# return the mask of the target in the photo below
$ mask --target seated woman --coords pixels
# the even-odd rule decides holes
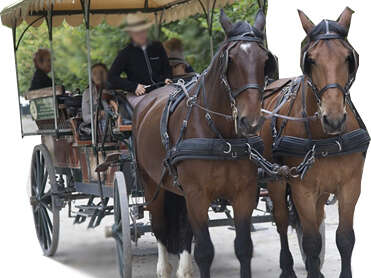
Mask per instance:
[[[103,90],[101,99],[102,109],[99,116],[99,130],[103,133],[105,129],[106,119],[105,111],[110,111],[112,106],[116,114],[118,110],[117,105],[112,99],[108,93],[103,89],[107,81],[108,70],[106,65],[102,63],[97,63],[92,66],[92,80],[93,86],[92,90],[93,100],[93,111],[95,112],[97,108],[99,95],[101,89]],[[84,92],[82,98],[82,118],[84,123],[83,126],[91,125],[90,100],[90,93],[88,87]]]
[[[45,88],[51,87],[52,85],[52,79],[48,76],[48,72],[49,74],[51,70],[51,58],[50,51],[47,49],[39,49],[34,55],[34,63],[36,70],[33,76],[30,88],[29,89],[30,91]]]
[[[182,79],[188,82],[196,74],[193,69],[185,60],[183,52],[184,50],[182,41],[176,38],[172,38],[164,43],[164,47],[167,53],[168,59],[172,70],[173,80],[175,83],[178,79]]]

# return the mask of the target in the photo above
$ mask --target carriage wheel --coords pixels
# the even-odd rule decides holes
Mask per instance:
[[[132,261],[131,238],[130,228],[129,207],[127,189],[125,180],[123,172],[115,172],[114,189],[114,224],[112,228],[112,233],[114,238],[116,242],[117,256],[117,260],[119,267],[120,278],[132,278]]]
[[[53,256],[55,253],[58,245],[59,235],[59,210],[56,205],[58,197],[52,194],[52,193],[56,192],[56,177],[54,168],[48,151],[44,145],[39,145],[34,148],[31,165],[31,198],[30,198],[33,211],[34,221],[37,235],[40,245],[45,256]]]
[[[326,231],[325,222],[324,219],[320,226],[319,230],[321,235],[322,243],[322,248],[319,256],[320,258],[320,267],[322,270],[323,263],[324,265],[326,246]],[[300,223],[295,227],[301,254],[304,265],[305,265],[306,260],[306,256],[304,252],[302,243],[303,237],[303,231],[301,226]]]

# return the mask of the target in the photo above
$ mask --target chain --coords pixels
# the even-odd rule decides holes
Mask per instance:
[[[314,163],[315,162],[315,158],[316,150],[315,152],[316,146],[317,145],[313,145],[313,147],[308,151],[303,160],[299,165],[290,169],[290,176],[294,178],[296,178],[300,177],[301,181],[303,179],[306,173],[309,169]]]
[[[303,160],[298,166],[290,168],[286,165],[280,165],[276,163],[271,163],[260,154],[256,149],[252,148],[250,144],[246,143],[249,155],[249,159],[255,163],[259,167],[263,169],[269,176],[281,178],[299,178],[303,179],[305,174],[315,161],[315,150],[316,146],[314,145],[307,153]]]

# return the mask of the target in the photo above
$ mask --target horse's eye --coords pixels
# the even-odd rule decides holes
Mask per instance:
[[[315,64],[315,61],[313,59],[309,58],[307,58],[307,63],[313,65]]]

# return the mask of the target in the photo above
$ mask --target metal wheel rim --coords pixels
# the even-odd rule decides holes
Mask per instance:
[[[42,145],[34,147],[31,166],[31,193],[33,217],[37,236],[44,255],[51,256],[55,254],[58,245],[59,235],[59,210],[55,207],[57,197],[52,194],[55,189],[55,172],[49,155],[46,148]]]
[[[115,172],[114,191],[114,219],[113,232],[116,245],[117,263],[119,267],[120,278],[132,278],[132,265],[131,242],[129,213],[128,201],[125,180],[124,176],[122,172]]]

